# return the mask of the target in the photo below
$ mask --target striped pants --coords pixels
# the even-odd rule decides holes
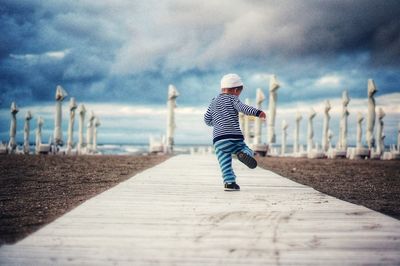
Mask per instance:
[[[230,183],[235,182],[236,178],[232,168],[232,154],[236,154],[237,152],[241,151],[251,156],[255,156],[254,155],[253,151],[245,144],[243,140],[237,139],[223,139],[215,142],[214,146],[222,174],[222,177],[225,183]]]

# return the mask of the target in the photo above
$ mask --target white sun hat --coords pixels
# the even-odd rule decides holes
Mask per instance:
[[[224,88],[233,88],[241,86],[243,86],[243,83],[239,75],[231,73],[231,74],[224,75],[222,79],[221,80],[221,89]]]

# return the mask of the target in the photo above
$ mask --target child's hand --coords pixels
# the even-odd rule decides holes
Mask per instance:
[[[259,118],[261,118],[263,120],[267,119],[266,118],[266,114],[263,112],[261,112],[259,116]]]

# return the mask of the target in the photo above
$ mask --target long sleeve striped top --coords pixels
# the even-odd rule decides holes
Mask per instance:
[[[213,127],[213,144],[219,140],[224,139],[244,139],[243,135],[240,129],[238,114],[240,112],[246,115],[259,116],[262,111],[255,108],[242,103],[237,96],[229,94],[225,94],[221,93],[217,97],[213,98],[204,116],[204,120],[207,125]]]

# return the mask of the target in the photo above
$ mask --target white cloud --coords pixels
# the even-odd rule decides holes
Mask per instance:
[[[268,85],[269,80],[273,74],[271,73],[258,72],[251,75],[250,78],[249,78],[252,83],[263,83]]]
[[[29,54],[10,54],[10,57],[14,59],[23,60],[30,60],[35,58],[36,56],[37,58],[37,55]]]
[[[44,55],[50,57],[50,58],[59,59],[63,59],[70,51],[70,49],[65,49],[67,50],[59,51],[52,51],[44,53]]]
[[[23,60],[36,60],[42,58],[49,58],[59,60],[63,59],[66,55],[70,53],[71,49],[64,49],[66,50],[54,51],[49,51],[44,53],[38,54],[10,54],[10,57],[14,59]]]
[[[329,74],[324,76],[323,76],[316,80],[315,82],[315,86],[320,87],[329,87],[329,88],[333,87],[337,87],[341,85],[343,79],[344,78],[340,76],[335,74]]]

